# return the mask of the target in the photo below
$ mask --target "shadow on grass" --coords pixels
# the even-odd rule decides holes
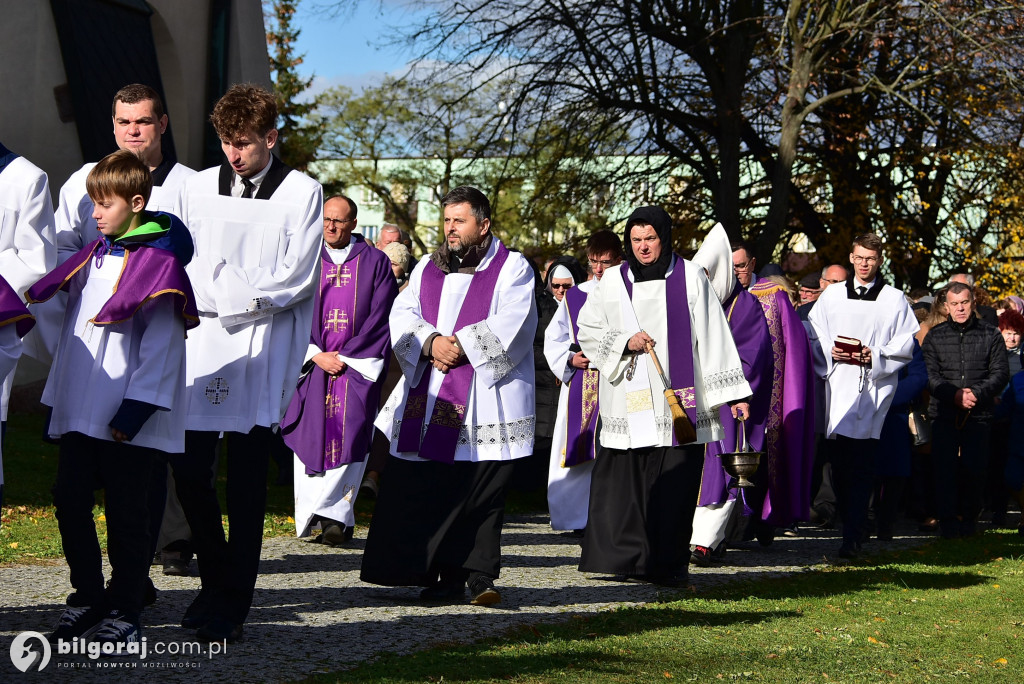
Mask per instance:
[[[709,614],[684,608],[667,608],[658,610],[631,610],[573,620],[566,628],[560,628],[558,645],[554,652],[521,654],[513,653],[521,643],[543,640],[545,627],[526,626],[509,629],[502,640],[506,645],[492,639],[468,646],[440,640],[423,642],[422,647],[433,649],[403,657],[384,652],[374,664],[354,670],[314,677],[313,682],[342,681],[346,682],[397,681],[458,681],[464,672],[467,658],[472,658],[472,679],[477,680],[495,680],[509,678],[543,681],[556,674],[571,676],[573,669],[622,678],[627,682],[636,677],[635,663],[625,654],[610,653],[605,645],[594,643],[609,636],[633,636],[644,632],[682,627],[736,627],[800,616],[796,611],[733,612],[725,614]],[[408,629],[417,618],[411,617],[397,620],[396,631]]]

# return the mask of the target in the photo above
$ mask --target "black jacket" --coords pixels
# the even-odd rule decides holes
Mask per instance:
[[[994,398],[998,397],[1008,380],[1009,374],[1004,341],[998,329],[973,316],[963,326],[950,319],[932,329],[924,339],[923,352],[928,372],[928,385],[931,396],[929,414],[932,418],[964,420],[964,411],[957,408],[954,402],[955,393],[962,388],[970,388],[978,399],[977,405],[971,410],[969,420],[990,422],[993,415]]]

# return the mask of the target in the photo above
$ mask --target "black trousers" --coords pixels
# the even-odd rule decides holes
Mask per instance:
[[[867,521],[868,508],[874,484],[875,463],[879,446],[879,439],[857,439],[838,435],[831,442],[831,453],[833,485],[837,500],[837,509],[842,521],[843,540],[845,544],[860,543]]]
[[[659,447],[631,450],[602,449],[596,460],[592,476],[588,517],[579,569],[583,571],[631,575],[652,578],[669,578],[687,571],[693,517],[698,497],[704,458],[704,444],[684,447]]]
[[[133,445],[104,440],[73,432],[62,435],[60,444],[57,477],[53,490],[57,518],[74,593],[68,600],[69,605],[104,607],[138,614],[143,608],[143,595],[151,560],[147,485],[153,468],[163,455],[161,451]],[[104,489],[108,555],[111,566],[110,588],[104,589],[101,553],[92,512],[96,489]]]
[[[961,530],[957,516],[961,517],[966,530],[970,533],[982,509],[990,447],[991,426],[987,423],[969,421],[959,430],[952,420],[934,420],[933,425],[932,454],[936,512],[944,535],[958,534]]]
[[[458,581],[475,572],[496,579],[500,571],[500,540],[503,521],[505,496],[515,461],[456,462],[449,464],[431,461],[410,461],[391,457],[387,465],[387,481],[381,486],[367,538],[361,569],[361,579],[369,583],[392,586],[431,586],[443,575],[446,580]]]
[[[267,498],[267,473],[273,434],[269,427],[257,426],[247,433],[226,433],[227,473],[226,499],[230,536],[225,536],[215,485],[215,473],[218,432],[186,431],[186,451],[169,457],[179,500],[192,532],[192,541],[199,567],[202,585],[201,600],[206,614],[237,624],[244,622],[251,607],[259,566]]]

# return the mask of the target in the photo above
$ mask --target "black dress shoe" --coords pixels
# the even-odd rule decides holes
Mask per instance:
[[[198,629],[196,633],[197,638],[201,641],[212,642],[221,642],[234,643],[242,638],[243,634],[243,628],[241,624],[236,624],[220,618],[211,618],[206,624]]]
[[[494,605],[501,601],[500,593],[494,587],[493,580],[487,577],[479,577],[470,582],[469,587],[472,597],[470,601],[470,605],[485,606]]]
[[[333,522],[326,524],[320,536],[321,543],[328,546],[333,547],[343,546],[352,540],[354,529],[342,523]]]
[[[465,594],[465,582],[459,583],[438,583],[424,589],[420,593],[420,600],[435,602],[458,601],[464,600]]]

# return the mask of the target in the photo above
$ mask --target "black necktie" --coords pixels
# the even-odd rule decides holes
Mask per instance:
[[[859,286],[855,289],[857,289],[858,297],[859,298],[863,299],[865,296],[867,292],[867,287],[865,286]]]
[[[242,178],[241,181],[244,187],[241,198],[252,198],[255,185],[253,182],[246,178]]]

